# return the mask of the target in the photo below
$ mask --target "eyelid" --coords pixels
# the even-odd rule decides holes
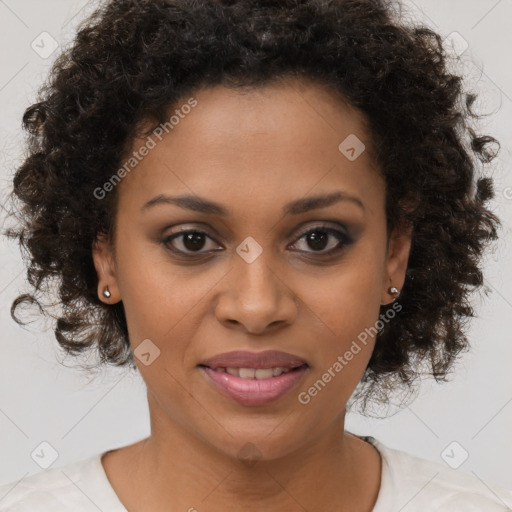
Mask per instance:
[[[303,236],[312,230],[317,229],[325,228],[341,230],[347,237],[350,237],[350,232],[346,225],[339,221],[331,220],[320,220],[318,221],[308,221],[303,223],[298,227],[293,229],[289,236],[290,237],[294,237],[294,241],[299,235]]]
[[[302,222],[299,226],[294,228],[286,234],[286,238],[303,236],[311,230],[311,229],[332,227],[336,229],[340,229],[347,237],[351,237],[351,233],[346,224],[338,220],[324,219],[323,220]],[[164,231],[168,229],[177,229],[168,235],[164,235],[164,238],[184,232],[197,231],[202,232],[217,242],[219,241],[215,238],[224,238],[217,231],[209,226],[209,224],[201,222],[196,222],[189,225],[178,224],[165,228]],[[331,224],[334,226],[328,226],[325,224]],[[213,231],[213,235],[209,234]],[[295,237],[292,241],[296,241]]]
[[[330,237],[337,238],[339,247],[325,251],[303,251],[299,250],[296,252],[307,254],[307,253],[318,254],[318,258],[340,252],[347,246],[352,244],[355,240],[346,226],[338,221],[326,220],[321,221],[312,221],[306,222],[292,231],[293,238],[291,244],[295,244],[310,233],[316,230],[325,230]],[[168,244],[174,240],[179,239],[180,235],[193,232],[197,232],[204,235],[215,243],[219,244],[215,236],[210,235],[207,228],[199,227],[198,229],[197,225],[186,226],[180,225],[177,231],[164,236],[162,240],[163,245],[170,251],[180,256],[194,258],[194,253],[199,257],[202,255],[207,255],[220,249],[214,249],[206,251],[188,252],[169,248]],[[335,224],[335,227],[328,225],[328,223]]]

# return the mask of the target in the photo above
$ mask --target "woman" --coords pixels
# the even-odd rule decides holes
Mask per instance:
[[[244,1],[128,0],[110,2],[96,12],[79,31],[73,46],[58,59],[39,101],[26,110],[23,123],[31,135],[30,154],[14,177],[14,193],[20,204],[20,227],[9,232],[32,254],[28,276],[37,293],[51,277],[59,277],[61,310],[55,331],[58,342],[70,355],[96,350],[102,362],[139,370],[147,386],[152,435],[133,444],[27,478],[14,488],[4,485],[2,510],[204,511],[237,510],[294,511],[507,510],[509,491],[492,494],[468,475],[387,447],[372,437],[358,437],[345,430],[345,409],[352,396],[364,405],[386,402],[400,387],[411,388],[425,360],[438,380],[443,378],[468,342],[461,327],[473,313],[466,297],[483,284],[480,261],[488,241],[495,240],[499,221],[485,205],[494,196],[491,178],[477,175],[476,157],[490,163],[492,137],[477,136],[470,127],[472,95],[462,104],[461,78],[448,72],[440,37],[426,28],[402,26],[390,6],[377,0]],[[23,295],[14,302],[12,312],[26,301],[37,301],[36,295]]]

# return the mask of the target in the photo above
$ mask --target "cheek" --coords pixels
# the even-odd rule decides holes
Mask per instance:
[[[208,293],[219,279],[205,274],[194,279],[174,268],[171,272],[168,262],[164,265],[154,261],[144,265],[130,265],[130,259],[126,258],[119,268],[124,270],[120,286],[127,322],[129,339],[139,371],[149,390],[157,398],[164,389],[168,399],[172,398],[172,405],[185,404],[188,408],[192,405],[188,394],[182,392],[187,386],[196,361],[191,361],[193,345],[202,321],[211,314],[211,306],[207,301]]]
[[[311,392],[322,396],[318,403],[325,401],[326,410],[329,399],[338,404],[348,399],[361,377],[372,354],[378,330],[383,272],[383,266],[377,256],[384,248],[362,247],[347,258],[336,272],[310,283],[303,288],[304,299],[310,311],[311,331],[315,333],[315,345],[319,348],[317,364],[308,380],[308,384],[319,382]]]
[[[186,348],[188,340],[192,339],[198,323],[193,320],[204,307],[200,302],[202,294],[193,292],[189,289],[186,293],[180,290],[188,284],[177,282],[174,278],[171,283],[161,280],[153,286],[148,286],[150,281],[146,280],[142,286],[131,286],[124,296],[123,302],[127,321],[130,342],[134,350],[144,339],[149,339],[161,350],[161,355],[166,357],[172,354],[174,360],[182,360],[181,354]]]
[[[174,331],[180,327],[189,312],[197,306],[204,294],[204,289],[211,285],[206,275],[203,279],[189,279],[190,271],[181,270],[172,265],[164,249],[156,245],[150,245],[145,241],[128,234],[118,241],[117,280],[125,311],[131,343],[135,346],[146,338],[154,339],[158,345],[164,347],[174,335]]]
[[[311,420],[322,423],[331,421],[344,411],[346,404],[360,380],[366,368],[374,348],[377,334],[376,324],[379,317],[379,298],[372,294],[371,287],[358,286],[356,290],[348,287],[343,291],[323,293],[321,303],[317,303],[317,308],[322,303],[323,308],[321,319],[315,316],[314,322],[319,324],[319,329],[314,329],[317,349],[316,365],[311,368],[311,373],[304,385],[299,391],[298,401],[310,410]]]
[[[302,290],[300,294],[307,309],[309,308],[309,315],[317,325],[317,332],[335,340],[332,344],[341,349],[349,340],[357,336],[366,327],[376,322],[379,314],[381,297],[381,285],[383,278],[383,266],[376,257],[377,251],[368,256],[367,251],[359,250],[350,254],[341,264],[322,276],[317,275],[306,280],[302,275],[297,285]]]

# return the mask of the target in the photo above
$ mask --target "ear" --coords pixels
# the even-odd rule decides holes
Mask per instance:
[[[389,293],[389,288],[394,287],[401,291],[405,281],[405,276],[411,247],[413,226],[411,225],[401,225],[394,228],[390,237],[387,254],[385,274],[384,279],[381,300],[381,305],[385,305],[391,303],[395,295]]]
[[[116,271],[112,248],[105,234],[99,233],[92,244],[92,253],[94,265],[97,273],[98,281],[98,296],[100,300],[108,304],[113,304],[121,300],[117,282]],[[110,293],[110,297],[104,297],[103,292],[107,286]]]

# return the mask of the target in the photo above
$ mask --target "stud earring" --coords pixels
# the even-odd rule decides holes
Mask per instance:
[[[395,294],[397,295],[396,298],[400,295],[400,293],[398,289],[394,287],[390,287],[392,288],[389,288],[388,292],[391,294],[395,295]]]
[[[104,297],[109,298],[111,297],[111,293],[108,288],[108,284],[104,289],[102,293]]]

